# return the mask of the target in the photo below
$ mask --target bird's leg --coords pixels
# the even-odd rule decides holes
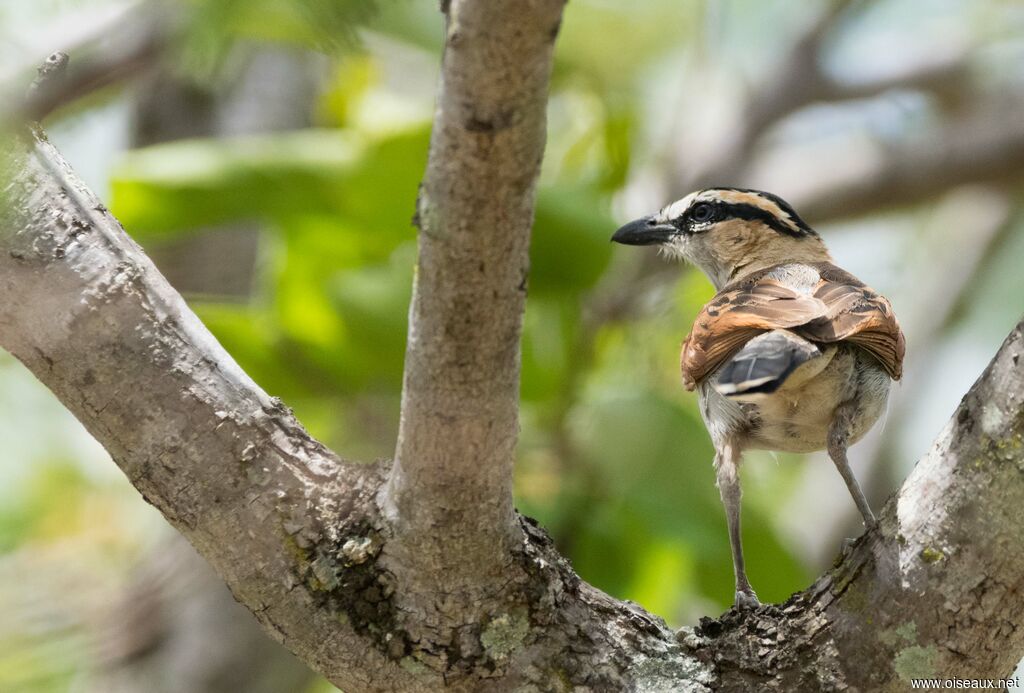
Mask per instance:
[[[759,601],[750,584],[746,575],[742,547],[740,523],[741,495],[739,476],[740,451],[737,445],[730,441],[719,446],[716,452],[715,463],[717,483],[725,510],[727,521],[735,573],[735,605],[740,608],[752,608],[759,605]]]
[[[856,505],[862,516],[865,527],[869,530],[875,527],[876,519],[859,484],[850,467],[847,455],[848,442],[851,429],[853,416],[856,406],[854,402],[847,402],[838,407],[829,430],[828,439],[828,453],[842,477]]]

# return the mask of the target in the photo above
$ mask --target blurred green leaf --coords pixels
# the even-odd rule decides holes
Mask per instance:
[[[534,401],[551,399],[562,391],[573,356],[573,349],[577,340],[579,327],[579,301],[573,297],[554,297],[534,296],[527,302],[522,341],[522,374],[521,395],[524,400]]]
[[[609,239],[616,226],[607,209],[607,199],[592,189],[561,185],[553,185],[541,189],[538,194],[535,225],[531,240],[529,289],[531,297],[555,294],[570,295],[592,287],[603,273],[611,257],[611,246]]]
[[[360,238],[372,239],[385,234],[394,246],[402,239],[412,237],[411,223],[417,187],[425,167],[428,133],[424,127],[375,139],[345,130],[306,130],[286,133],[215,140],[192,140],[163,144],[127,153],[112,176],[111,208],[133,234],[179,233],[239,219],[287,220],[295,217],[328,216],[344,222],[364,224]]]
[[[330,85],[321,98],[318,107],[321,119],[336,127],[353,125],[353,114],[358,103],[364,98],[379,78],[379,70],[376,62],[366,55],[348,57],[339,63],[333,76]]]
[[[664,541],[656,541],[651,543],[638,565],[628,590],[632,599],[652,612],[669,618],[682,610],[684,597],[692,596],[696,584],[695,579],[696,567],[690,546],[680,542]]]
[[[358,44],[358,27],[374,15],[377,3],[372,0],[186,0],[187,13],[184,32],[183,59],[192,69],[201,74],[209,74],[219,66],[236,41],[241,39],[295,44],[333,54]]]
[[[23,486],[14,503],[0,507],[0,554],[10,551],[22,542],[43,537],[54,531],[61,532],[73,531],[82,488],[87,483],[80,470],[72,464],[53,462],[43,462]]]
[[[407,2],[386,2],[381,4],[376,15],[369,23],[372,29],[399,40],[403,43],[423,49],[432,56],[440,55],[444,39],[444,18],[439,9],[438,3],[430,2]]]
[[[702,7],[700,3],[682,3],[671,0],[652,0],[637,4],[621,4],[602,2],[598,0],[583,0],[567,4],[557,47],[554,78],[557,86],[569,80],[578,83],[584,80],[597,89],[626,88],[634,84],[643,67],[670,52],[687,46],[699,30]]]
[[[637,563],[624,570],[622,564],[637,560],[628,543],[666,542],[687,547],[696,565],[700,591],[725,606],[731,604],[733,594],[732,565],[723,510],[719,499],[712,466],[713,451],[703,425],[696,413],[648,391],[619,391],[584,404],[574,415],[574,435],[587,463],[599,469],[608,490],[601,502],[603,519],[595,519],[596,527],[587,526],[586,531],[608,532],[600,526],[631,527],[630,533],[605,544],[602,554],[604,562],[594,565],[586,576],[600,586],[617,585],[626,588],[625,577],[629,575],[629,585],[644,568]],[[797,561],[778,540],[772,527],[758,511],[745,507],[744,535],[749,571],[762,598],[777,602],[805,585],[806,576]]]

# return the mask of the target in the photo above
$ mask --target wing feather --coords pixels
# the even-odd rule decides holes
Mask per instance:
[[[684,385],[690,390],[717,370],[748,342],[759,334],[776,329],[788,329],[813,342],[820,343],[852,342],[876,357],[893,379],[900,380],[905,349],[904,338],[889,302],[851,275],[831,264],[814,265],[822,278],[809,294],[788,286],[780,280],[767,277],[773,267],[724,288],[699,314],[689,335],[682,346],[681,365]]]

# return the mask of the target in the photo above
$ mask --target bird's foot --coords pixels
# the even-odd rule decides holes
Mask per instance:
[[[756,593],[749,587],[745,588],[737,589],[735,593],[735,608],[739,610],[749,610],[754,609],[761,605]]]
[[[840,549],[841,554],[845,555],[847,553],[866,535],[870,533],[878,527],[878,522],[873,516],[869,519],[865,518],[862,521],[865,528],[864,532],[859,537],[845,538],[842,541]]]

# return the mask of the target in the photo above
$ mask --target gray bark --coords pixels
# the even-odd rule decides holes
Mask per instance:
[[[515,580],[523,578],[512,561],[513,550],[522,543],[512,503],[512,472],[518,428],[519,352],[535,185],[545,145],[545,111],[552,52],[561,19],[563,0],[539,0],[529,3],[455,1],[445,8],[447,40],[426,176],[418,199],[419,257],[410,317],[400,424],[394,467],[380,499],[396,532],[384,558],[410,590],[401,607],[419,612],[429,636],[459,646],[460,634],[494,609],[482,605],[500,598]],[[438,609],[428,608],[436,594],[446,594]],[[464,604],[451,619],[449,604]]]
[[[268,396],[239,369],[137,247],[37,130],[12,142],[4,161],[9,175],[0,224],[0,344],[27,365],[105,446],[135,486],[191,541],[271,634],[345,691],[526,690],[904,690],[907,676],[1006,676],[1024,649],[1024,593],[1021,589],[1024,397],[1020,360],[1024,338],[1018,326],[930,453],[879,517],[882,523],[827,575],[787,604],[727,615],[676,635],[657,618],[582,583],[539,527],[513,514],[510,481],[515,437],[519,326],[533,190],[543,144],[544,94],[561,3],[550,0],[527,3],[454,1],[451,5],[442,89],[421,210],[421,255],[413,309],[397,463],[368,466],[342,460],[309,437],[282,403]]]
[[[7,186],[2,231],[0,343],[45,382],[104,446],[134,484],[208,558],[235,593],[280,640],[295,630],[316,635],[304,658],[322,671],[379,667],[383,654],[367,652],[328,608],[311,620],[309,606],[337,586],[334,560],[349,528],[345,520],[364,517],[358,508],[371,507],[378,470],[342,461],[307,436],[286,407],[260,390],[228,356],[149,261],[38,132],[26,153],[16,141],[14,156],[4,162],[16,176]]]
[[[133,571],[130,586],[117,595],[103,618],[105,627],[91,634],[102,654],[87,681],[88,691],[112,693],[147,690],[151,693],[219,693],[230,690],[244,690],[248,693],[283,693],[307,689],[314,673],[280,645],[270,640],[245,608],[236,602],[220,579],[179,533],[170,532]],[[230,71],[231,89],[217,93],[202,89],[164,68],[141,82],[136,98],[134,140],[137,147],[188,137],[240,134],[307,127],[318,84],[310,55],[294,51],[264,48],[239,55],[241,65]],[[149,254],[172,286],[182,294],[248,300],[251,291],[260,230],[252,221],[225,227],[199,230],[148,246]]]

